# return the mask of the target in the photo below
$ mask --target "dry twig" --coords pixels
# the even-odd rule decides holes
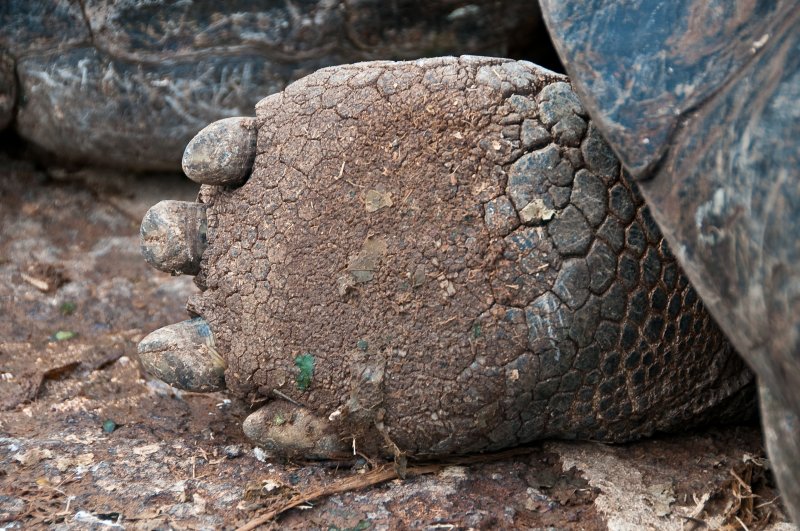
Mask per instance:
[[[260,516],[253,519],[237,529],[237,531],[250,531],[269,522],[277,516],[286,511],[320,498],[361,489],[391,480],[401,478],[396,466],[390,465],[384,465],[367,473],[354,475],[334,482],[326,486],[316,487],[304,492],[299,493]],[[404,469],[404,478],[435,473],[449,466],[458,465],[466,465],[492,462],[530,453],[533,449],[524,447],[491,454],[483,454],[453,458],[443,462],[410,466]]]

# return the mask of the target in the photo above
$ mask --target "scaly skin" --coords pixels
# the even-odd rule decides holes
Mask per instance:
[[[226,387],[237,397],[270,402],[246,422],[245,433],[276,451],[324,456],[355,446],[368,453],[443,454],[490,450],[551,437],[623,441],[706,422],[737,418],[752,405],[752,376],[727,343],[680,272],[634,187],[621,175],[620,166],[587,117],[566,79],[529,63],[463,56],[402,63],[378,62],[322,69],[260,102],[256,110],[257,152],[249,180],[239,186],[220,186],[219,167],[205,173],[210,153],[226,153],[238,161],[247,159],[249,120],[229,128],[228,140],[218,131],[195,138],[183,163],[190,177],[209,184],[200,190],[208,225],[208,244],[199,267],[189,266],[203,292],[189,302],[190,311],[204,318],[213,332],[215,350],[224,358]],[[162,329],[139,345],[146,364],[156,373],[180,385],[168,366],[181,345],[164,346]],[[164,269],[183,270],[159,258],[174,241],[142,228],[148,260]],[[241,183],[241,163],[230,171],[230,182]],[[275,442],[287,429],[295,434],[290,442]]]

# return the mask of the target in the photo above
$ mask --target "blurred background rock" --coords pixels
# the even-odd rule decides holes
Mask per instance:
[[[9,127],[43,154],[66,161],[142,171],[179,170],[182,150],[195,133],[211,122],[229,116],[253,115],[255,102],[299,78],[325,66],[362,61],[467,54],[525,58],[555,69],[559,67],[536,3],[526,0],[307,0],[297,1],[237,0],[218,2],[211,0],[6,0],[0,4],[0,129]]]

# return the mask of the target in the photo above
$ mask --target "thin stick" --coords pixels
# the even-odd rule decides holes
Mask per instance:
[[[382,483],[400,477],[394,464],[384,466],[363,474],[354,475],[335,482],[327,486],[317,487],[303,493],[298,494],[266,513],[251,520],[235,531],[251,531],[259,526],[267,523],[280,514],[290,509],[319,498],[360,489]],[[440,463],[411,466],[405,470],[405,478],[434,473],[452,465],[466,465],[492,462],[520,455],[528,454],[534,449],[530,447],[522,447],[496,453],[454,457]]]
[[[255,529],[259,526],[267,523],[278,515],[290,509],[319,498],[360,489],[382,483],[399,477],[394,466],[385,466],[378,469],[362,474],[348,477],[324,487],[318,487],[297,495],[288,500],[274,509],[252,520],[237,529],[237,531],[249,531]],[[424,466],[410,467],[407,471],[407,476],[413,476],[434,473],[448,465],[426,465]]]
[[[744,530],[745,531],[749,531],[748,527],[744,524],[744,523],[738,516],[734,516],[735,519],[737,520]]]
[[[278,397],[288,401],[293,404],[300,407],[305,407],[304,405],[286,395],[278,390],[274,389],[272,391],[274,395],[278,396]]]

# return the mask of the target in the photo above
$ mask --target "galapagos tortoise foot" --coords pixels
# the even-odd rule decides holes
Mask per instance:
[[[187,148],[183,163],[187,176],[203,185],[197,203],[161,202],[146,215],[141,230],[144,257],[159,270],[193,275],[202,292],[188,302],[192,320],[153,332],[139,344],[141,359],[150,372],[174,386],[195,391],[222,390],[262,407],[245,420],[244,433],[279,454],[327,458],[355,451],[370,455],[435,455],[494,450],[546,437],[623,441],[716,420],[736,419],[753,399],[752,376],[727,343],[680,272],[634,186],[625,179],[618,162],[589,120],[566,78],[526,62],[477,57],[451,57],[407,62],[373,62],[322,69],[258,103],[255,117],[218,121],[199,133]]]

